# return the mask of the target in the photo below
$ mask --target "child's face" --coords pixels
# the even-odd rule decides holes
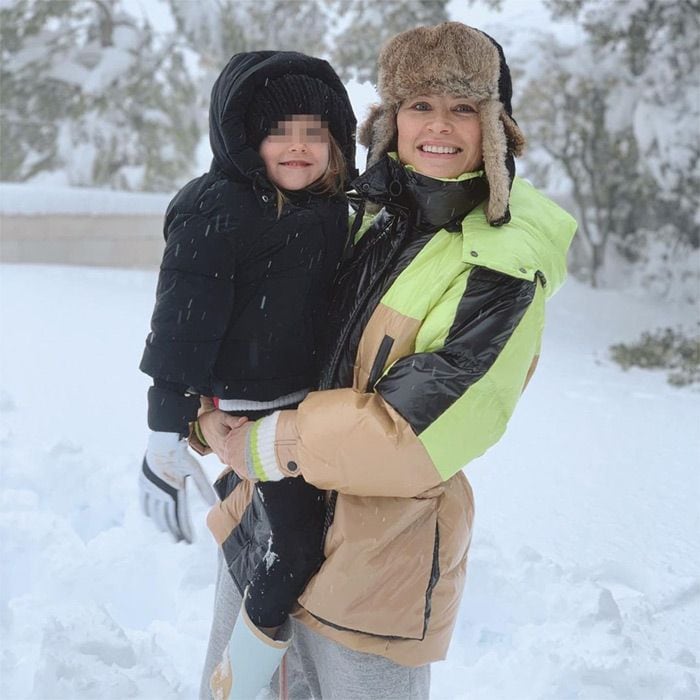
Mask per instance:
[[[291,115],[287,120],[279,122],[269,135],[261,143],[259,152],[264,162],[269,179],[280,188],[288,190],[300,190],[306,188],[321,177],[327,169],[329,161],[329,138],[327,128],[317,115]]]

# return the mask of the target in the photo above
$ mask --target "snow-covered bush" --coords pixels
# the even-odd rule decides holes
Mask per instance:
[[[683,386],[700,383],[700,334],[693,335],[684,329],[667,327],[651,332],[644,332],[637,343],[623,343],[612,345],[610,349],[613,360],[625,370],[635,366],[642,368],[671,370],[668,375],[669,383],[676,386]]]

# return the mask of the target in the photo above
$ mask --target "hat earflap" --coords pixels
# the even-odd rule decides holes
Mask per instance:
[[[516,157],[521,156],[525,148],[526,140],[516,121],[503,109],[501,111],[500,118],[503,124],[506,136],[508,149],[508,153]]]
[[[397,133],[395,108],[381,104],[375,104],[370,106],[369,114],[358,130],[358,142],[368,149],[367,160],[367,168],[381,159],[395,144]]]
[[[515,170],[513,157],[521,152],[525,142],[524,138],[517,125],[507,114],[501,102],[493,99],[481,103],[479,111],[482,135],[482,147],[485,173],[489,184],[489,197],[486,208],[486,218],[492,226],[500,226],[510,221],[510,214],[508,206],[511,187]]]

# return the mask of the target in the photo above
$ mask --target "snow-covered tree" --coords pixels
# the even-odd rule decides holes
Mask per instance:
[[[205,71],[217,73],[234,53],[255,50],[295,50],[314,55],[321,55],[327,53],[328,19],[326,3],[320,0],[218,0],[168,0],[179,34],[187,45],[199,56]]]
[[[31,4],[27,1],[0,5],[0,177],[4,180],[26,180],[39,172],[56,166],[57,123],[61,117],[72,118],[79,109],[77,91],[63,82],[47,79],[53,55],[68,50],[67,35],[61,31],[45,32],[45,27],[63,28],[72,21],[79,21],[76,8],[58,3]]]
[[[376,82],[376,69],[377,55],[382,45],[391,37],[398,33],[417,26],[436,24],[448,20],[447,8],[448,0],[387,0],[381,3],[374,0],[333,0],[332,5],[346,27],[335,37],[335,44],[332,54],[332,63],[344,80],[355,78],[360,81]]]
[[[652,176],[657,183],[664,217],[678,228],[680,236],[695,247],[700,246],[700,219],[696,218],[700,179],[700,2],[696,0],[630,0],[624,3],[611,3],[606,0],[549,0],[548,4],[557,16],[573,16],[581,21],[596,54],[618,78],[618,87],[607,97],[607,127],[611,132],[632,131],[639,151],[640,169]]]
[[[195,91],[184,65],[182,54],[170,43],[158,42],[149,24],[128,14],[119,0],[84,0],[44,2],[17,0],[0,7],[0,25],[2,33],[2,105],[0,116],[3,135],[0,155],[1,179],[26,181],[41,173],[57,171],[68,184],[108,186],[127,189],[170,190],[189,174],[198,135],[193,110]]]
[[[528,80],[519,111],[534,150],[529,161],[534,170],[547,175],[550,185],[563,176],[570,184],[580,222],[580,240],[587,244],[590,279],[595,284],[611,242],[628,260],[643,259],[643,248],[650,243],[650,231],[658,254],[658,240],[663,237],[669,249],[681,246],[697,248],[700,243],[697,214],[697,194],[700,183],[700,85],[697,75],[700,17],[690,2],[663,0],[637,0],[625,3],[610,3],[599,0],[550,0],[549,5],[560,15],[580,15],[587,36],[582,46],[563,45],[553,35],[534,42],[527,61]]]
[[[211,87],[221,70],[233,54],[244,51],[263,50],[295,50],[312,55],[325,56],[328,52],[329,18],[326,3],[322,0],[200,0],[169,0],[169,5],[175,24],[179,42],[197,57],[198,63],[194,74],[197,96],[194,103],[200,122],[206,124]]]
[[[201,0],[197,3],[187,0],[168,0],[179,32],[190,48],[200,56],[202,66],[207,73],[203,82],[210,84],[213,77],[234,52],[265,49],[295,50],[328,58],[343,79],[375,80],[377,53],[382,43],[395,34],[415,26],[439,23],[448,19],[447,0],[333,0]],[[482,0],[497,7],[500,0]]]
[[[547,36],[532,45],[539,65],[535,77],[526,85],[518,113],[533,146],[529,164],[532,172],[539,174],[551,186],[562,176],[569,181],[579,220],[579,235],[587,246],[589,270],[592,283],[596,286],[598,273],[603,264],[608,243],[611,238],[621,241],[648,220],[648,206],[657,187],[651,177],[640,176],[638,147],[631,128],[612,131],[608,126],[608,98],[619,86],[616,76],[608,74],[587,45],[573,47],[559,44],[554,36]]]

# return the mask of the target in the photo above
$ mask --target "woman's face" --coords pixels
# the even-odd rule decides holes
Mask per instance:
[[[397,114],[398,144],[398,155],[401,162],[412,166],[420,173],[433,177],[451,178],[480,168],[482,164],[482,139],[480,122],[475,100],[445,95],[422,95],[403,101]]]
[[[321,177],[326,171],[329,161],[329,140],[328,131],[318,116],[310,115],[292,115],[289,120],[279,122],[269,135],[261,143],[259,152],[264,162],[267,174],[272,183],[283,189],[290,190],[300,190],[306,188]]]

